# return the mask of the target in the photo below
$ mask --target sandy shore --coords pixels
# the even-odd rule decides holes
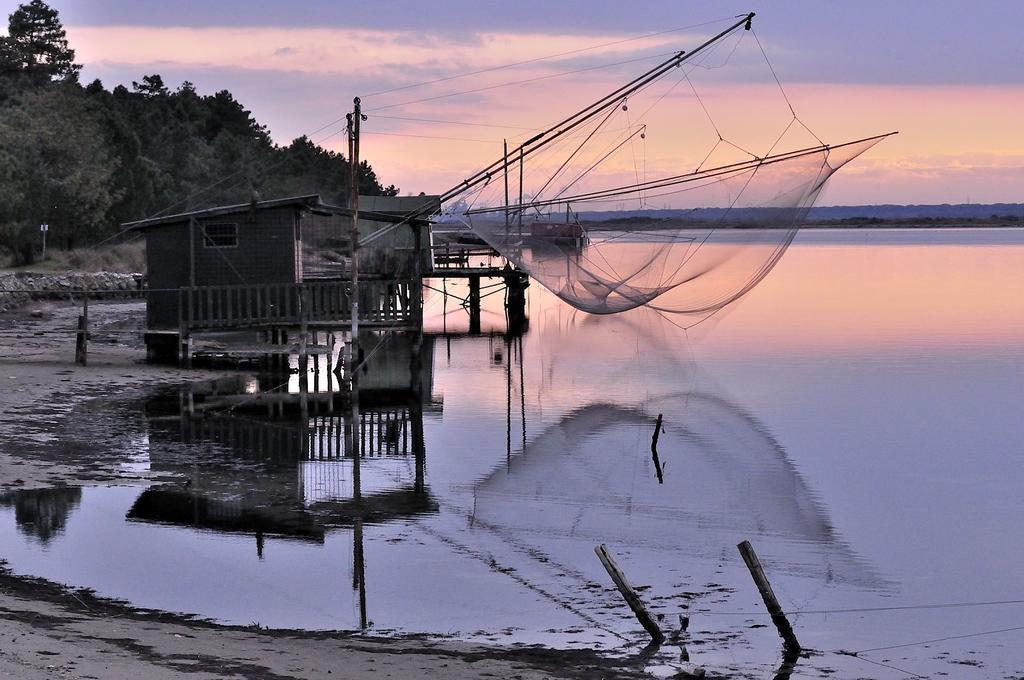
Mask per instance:
[[[639,670],[619,667],[588,652],[566,652],[525,648],[498,648],[414,639],[375,639],[344,634],[317,634],[219,626],[159,612],[138,611],[124,603],[106,601],[50,583],[1,572],[0,577],[0,677],[21,678],[334,678],[388,677],[503,678],[587,678],[640,677]],[[90,319],[93,332],[87,367],[74,364],[74,330],[79,308],[65,303],[37,302],[15,311],[0,314],[0,492],[58,485],[111,484],[143,484],[151,481],[134,470],[126,470],[116,458],[98,455],[102,446],[79,442],[58,456],[48,443],[60,438],[72,408],[96,397],[122,395],[154,384],[204,379],[212,373],[146,365],[138,334],[145,305],[139,300],[90,305]]]
[[[0,677],[11,678],[191,678],[197,680],[209,678],[411,678],[434,677],[457,678],[619,678],[640,677],[626,670],[613,668],[591,654],[528,649],[502,649],[417,640],[373,639],[347,635],[255,630],[188,621],[157,612],[135,611],[125,605],[105,601],[48,583],[4,574],[0,576],[0,632],[5,643],[0,647]]]

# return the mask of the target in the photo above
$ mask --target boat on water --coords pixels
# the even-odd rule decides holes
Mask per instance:
[[[580,242],[587,238],[586,232],[582,225],[575,223],[565,223],[541,221],[529,223],[529,235],[533,238],[539,238],[551,240],[563,240],[573,242]]]

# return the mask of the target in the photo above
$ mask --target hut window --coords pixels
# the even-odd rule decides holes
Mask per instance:
[[[237,247],[238,241],[237,224],[233,223],[212,223],[204,225],[204,246],[210,248]]]

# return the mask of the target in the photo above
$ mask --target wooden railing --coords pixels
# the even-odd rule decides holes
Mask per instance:
[[[180,435],[188,445],[204,441],[217,443],[245,458],[299,460],[334,460],[353,457],[346,416],[314,416],[304,422],[295,420],[282,422],[263,418],[214,415],[193,419],[184,412]],[[401,407],[384,408],[360,412],[360,442],[361,457],[405,456],[412,452],[412,423],[409,410]],[[294,398],[298,395],[285,393],[280,398]]]
[[[343,324],[351,321],[351,302],[347,283],[335,281],[294,284],[272,284],[192,287],[182,288],[178,292],[179,326],[183,334],[195,331],[224,330],[307,324]],[[412,281],[365,281],[360,283],[360,323],[372,325],[402,325],[412,322]]]
[[[490,258],[498,257],[498,253],[489,246],[449,244],[440,244],[431,247],[435,272],[450,269],[462,269],[470,266],[470,258]]]

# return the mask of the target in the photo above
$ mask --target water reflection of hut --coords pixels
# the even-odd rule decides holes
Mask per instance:
[[[525,541],[570,538],[593,543],[606,542],[657,550],[671,550],[699,558],[718,559],[723,549],[754,535],[771,534],[798,547],[781,560],[793,574],[825,574],[827,579],[879,585],[875,576],[837,535],[820,505],[777,441],[747,413],[713,394],[691,394],[658,402],[653,408],[665,414],[665,430],[658,443],[659,463],[663,468],[663,484],[650,448],[653,419],[643,411],[610,405],[591,405],[571,414],[536,438],[512,461],[480,482],[476,488],[473,520]]]
[[[369,386],[364,408],[355,415],[349,407],[333,409],[334,399],[347,399],[347,394],[331,392],[309,393],[306,379],[294,391],[289,373],[240,375],[192,384],[176,394],[161,394],[148,404],[151,469],[176,474],[186,479],[185,485],[166,485],[144,491],[129,514],[130,519],[170,523],[220,531],[278,535],[321,540],[326,528],[378,522],[435,511],[436,507],[424,481],[423,413],[430,410],[431,373],[411,350],[411,339],[395,335],[366,363],[362,378]],[[326,399],[331,406],[311,413],[307,403],[314,398]]]
[[[81,499],[81,489],[76,487],[58,487],[54,488],[16,490],[0,494],[0,507],[15,507],[15,522],[22,533],[36,538],[42,543],[47,543],[56,536],[62,533],[70,515],[79,506]]]
[[[264,505],[250,497],[213,497],[206,495],[206,490],[192,490],[173,486],[149,488],[141,493],[127,515],[130,520],[145,521],[225,532],[263,535],[310,540],[323,543],[324,528],[318,525],[312,516],[299,508],[277,505]]]

